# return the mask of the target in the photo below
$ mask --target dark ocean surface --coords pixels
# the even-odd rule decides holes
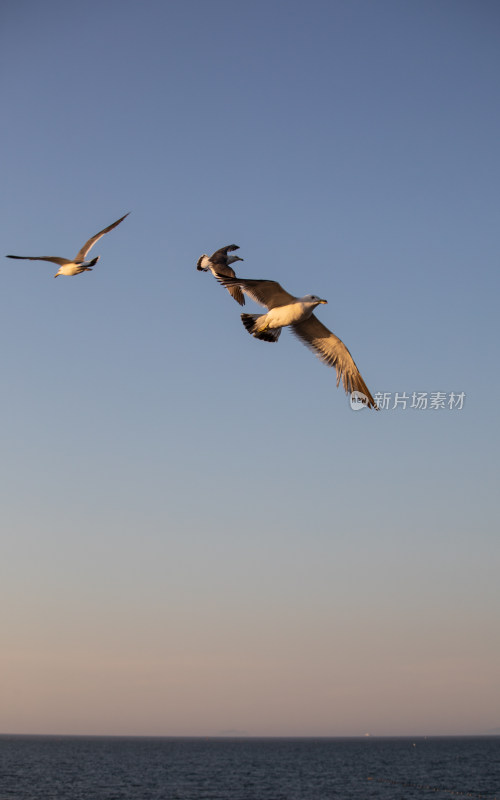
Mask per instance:
[[[188,738],[154,738],[19,736],[2,735],[0,739],[0,800],[321,800],[338,799],[421,800],[452,797],[500,799],[500,737],[318,739]]]

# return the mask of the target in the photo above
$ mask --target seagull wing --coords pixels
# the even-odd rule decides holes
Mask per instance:
[[[75,262],[84,261],[87,254],[96,242],[105,234],[109,232],[118,225],[128,216],[130,212],[128,213],[89,239],[81,249],[78,253],[75,258]]]
[[[70,260],[59,257],[24,257],[13,255],[7,255],[6,257],[14,259],[29,260],[34,260],[47,261],[55,263],[61,266],[73,263]]]
[[[294,302],[297,298],[290,294],[276,281],[252,279],[244,279],[227,277],[217,274],[215,276],[220,283],[227,288],[238,285],[252,299],[256,302],[270,309],[280,306],[287,305]]]
[[[226,264],[228,251],[229,252],[239,249],[239,245],[232,244],[219,249],[210,256],[210,260],[214,266],[223,264],[222,265]]]
[[[223,264],[217,264],[217,266],[212,268],[212,272],[216,278],[218,274],[228,277],[235,278],[235,272],[229,265]],[[237,284],[226,287],[231,296],[241,305],[245,305],[245,299],[242,291],[239,285]]]
[[[240,287],[238,286],[227,287],[227,288],[231,296],[241,305],[245,305],[245,299]]]
[[[366,395],[368,399],[368,407],[376,408],[376,405],[349,351],[342,341],[319,321],[313,313],[308,319],[290,326],[294,334],[326,364],[336,369],[338,386],[341,378],[346,393],[350,393],[356,390]]]

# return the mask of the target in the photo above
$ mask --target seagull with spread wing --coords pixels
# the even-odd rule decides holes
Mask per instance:
[[[92,271],[92,267],[96,264],[100,257],[100,255],[89,261],[85,261],[86,255],[97,241],[105,234],[109,232],[122,222],[128,215],[128,213],[89,239],[83,246],[72,261],[61,257],[52,256],[36,257],[24,257],[13,255],[7,255],[6,257],[14,259],[48,261],[59,265],[59,269],[53,277],[57,277],[60,275],[73,276],[85,271]]]
[[[244,261],[239,256],[229,255],[229,253],[239,249],[239,246],[232,244],[219,249],[210,256],[203,254],[198,260],[197,265],[197,269],[201,271],[211,271],[216,278],[219,275],[234,278],[236,277],[234,270],[229,265],[237,261]],[[234,285],[226,287],[233,298],[241,305],[245,305],[245,299],[243,293],[238,285]]]
[[[241,279],[216,274],[217,280],[228,289],[238,286],[253,300],[269,310],[264,314],[241,314],[241,319],[247,331],[255,337],[270,342],[277,342],[283,327],[289,326],[294,334],[328,366],[335,367],[337,376],[337,387],[341,378],[346,393],[359,392],[367,397],[366,405],[371,408],[378,408],[361,375],[349,351],[342,341],[319,321],[312,311],[319,305],[328,302],[314,295],[296,297],[287,292],[278,282],[269,280]]]

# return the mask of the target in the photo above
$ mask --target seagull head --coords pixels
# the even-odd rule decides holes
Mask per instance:
[[[302,298],[301,298],[303,302],[314,307],[315,307],[320,304],[327,304],[327,300],[319,298],[318,296],[314,295],[307,295]]]
[[[206,258],[207,262],[209,258],[207,254],[202,254],[198,260],[196,265],[198,270],[208,271],[208,267],[201,264],[203,263]]]

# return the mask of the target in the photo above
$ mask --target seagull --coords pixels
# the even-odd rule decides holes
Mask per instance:
[[[105,234],[109,232],[123,221],[128,215],[128,213],[89,239],[77,254],[73,260],[69,260],[61,257],[52,256],[48,257],[24,257],[13,255],[6,255],[7,258],[27,260],[37,260],[53,262],[59,265],[59,269],[53,277],[57,277],[60,275],[73,276],[85,271],[92,271],[92,267],[96,264],[100,257],[98,256],[91,260],[86,262],[85,258],[87,254],[96,242]]]
[[[197,270],[206,271],[210,270],[216,278],[218,274],[229,277],[235,278],[235,272],[229,265],[234,262],[245,260],[237,256],[227,254],[240,248],[233,243],[216,251],[210,256],[204,254],[198,259],[197,266]],[[245,298],[238,284],[227,288],[232,297],[241,305],[245,305]]]
[[[277,342],[283,327],[289,326],[294,334],[328,366],[335,367],[337,376],[337,387],[341,378],[346,393],[359,392],[366,396],[366,406],[377,409],[375,402],[362,377],[349,351],[342,341],[319,321],[313,312],[318,305],[328,303],[315,295],[296,297],[287,292],[278,282],[270,280],[242,279],[216,275],[217,280],[228,289],[238,286],[253,300],[269,310],[264,314],[241,314],[241,319],[247,331],[255,337],[270,342]]]

